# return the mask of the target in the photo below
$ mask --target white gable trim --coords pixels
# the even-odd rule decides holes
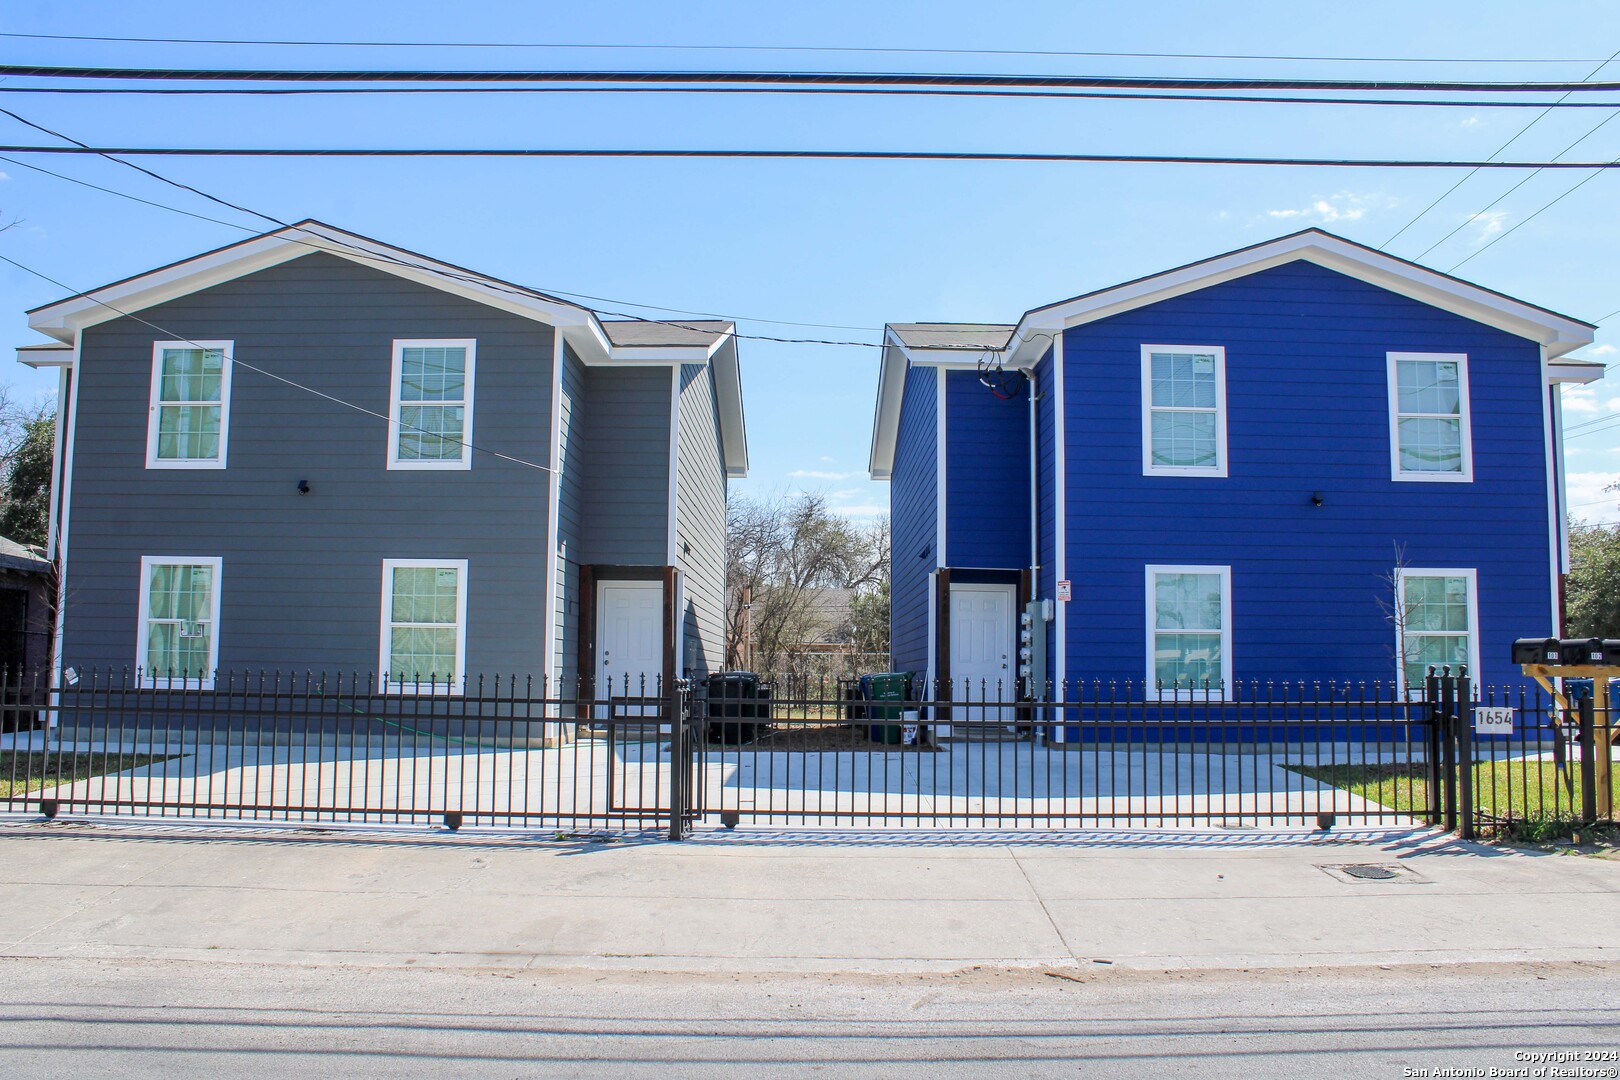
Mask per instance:
[[[1593,326],[1317,230],[1313,229],[1027,312],[1014,334],[1014,342],[1043,331],[1054,333],[1301,259],[1546,346],[1551,358],[1591,342]],[[1014,351],[1013,363],[1022,367],[1039,359],[1032,342],[1026,342]]]
[[[587,362],[606,360],[611,347],[595,315],[587,309],[531,293],[484,276],[316,222],[307,222],[269,233],[39,308],[30,313],[30,327],[61,341],[72,342],[77,331],[120,317],[120,313],[138,311],[320,251],[494,308],[560,328]]]

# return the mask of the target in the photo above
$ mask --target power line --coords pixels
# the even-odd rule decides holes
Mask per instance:
[[[1373,106],[1486,109],[1616,109],[1620,104],[1610,101],[1553,101],[1485,99],[1430,99],[1286,96],[1206,93],[1158,93],[1119,91],[1037,90],[910,87],[680,86],[546,86],[426,86],[404,87],[351,86],[299,87],[44,87],[0,86],[0,94],[167,96],[310,96],[503,94],[740,95],[958,97],[987,99],[1086,100],[1123,100],[1161,102]]]
[[[553,471],[548,466],[479,446],[465,439],[451,437],[395,419],[387,415],[240,360],[233,355],[228,357],[233,367],[239,367],[314,396],[411,431],[435,437],[496,458],[549,473]],[[78,296],[82,296],[119,315],[133,320],[169,338],[208,351],[206,346],[131,312],[125,311],[89,292],[78,290],[44,273],[0,253],[0,260]]]
[[[1214,78],[956,73],[758,71],[420,70],[357,70],[197,69],[112,67],[0,64],[0,77],[125,80],[129,81],[286,82],[578,83],[852,86],[909,86],[1195,90],[1258,90],[1552,93],[1582,92],[1605,93],[1620,90],[1620,82],[1561,81],[1343,80],[1265,78]]]
[[[828,324],[716,313],[682,309],[545,288],[544,294],[699,317],[737,322],[748,322],[882,333],[882,328],[841,324]],[[60,180],[155,208],[255,235],[259,230],[249,226],[172,206],[51,170],[12,157],[0,156],[0,161],[47,175]],[[601,314],[611,314],[604,309],[591,309]],[[318,245],[307,244],[313,250],[322,250]],[[751,339],[750,335],[739,335],[743,339]],[[638,317],[636,321],[650,321]]]
[[[1423,209],[1378,247],[1382,250],[1415,224],[1480,171],[1476,168],[1461,178]],[[1563,104],[1574,91],[1564,93],[1556,102],[1549,105],[1492,153],[1489,158],[1494,159],[1546,117],[1554,108]],[[1593,78],[1616,57],[1620,55],[1620,49],[1615,54],[1600,63],[1587,75],[1587,79]],[[1430,247],[1423,254],[1428,254]]]
[[[1597,177],[1599,173],[1593,172],[1533,212],[1499,234],[1449,268],[1448,273],[1452,272],[1501,241]],[[1620,165],[1620,159],[1616,159],[1616,163]]]
[[[489,158],[621,158],[886,160],[1149,164],[1448,169],[1452,168],[1602,170],[1620,167],[1620,161],[1487,161],[1428,159],[1354,159],[1169,155],[1086,154],[1015,152],[775,149],[651,148],[375,148],[129,147],[0,145],[0,153],[190,157],[240,157],[425,158],[448,157]]]
[[[1279,54],[1234,54],[988,49],[954,49],[903,47],[795,46],[698,44],[490,42],[448,42],[215,39],[12,33],[0,33],[0,38],[38,40],[128,43],[377,48],[455,48],[544,50],[671,51],[876,54],[1035,56],[1089,58],[1251,60],[1370,63],[1523,64],[1591,63],[1591,58],[1513,58],[1319,56]]]
[[[0,109],[0,113],[26,126],[73,144],[74,149],[92,153],[173,187],[198,196],[223,207],[258,218],[286,230],[295,230],[296,226],[276,216],[235,203],[106,152],[96,151],[72,136],[27,119],[10,110]],[[540,291],[498,282],[483,276],[399,258],[391,254],[364,249],[335,238],[327,239],[370,260],[383,261],[429,273],[450,280],[461,280],[526,298],[557,299]],[[881,347],[881,343],[783,337],[757,334],[737,334],[733,326],[733,336],[744,339],[791,344],[807,344],[867,348]],[[609,315],[642,322],[652,321],[630,313],[606,309],[586,308],[597,315]],[[712,328],[696,327],[660,319],[661,324],[703,333],[712,332]],[[290,236],[289,240],[317,250],[324,250],[318,245]],[[632,306],[652,306],[616,301],[604,301]],[[167,208],[162,204],[137,199],[145,204]]]
[[[1468,216],[1459,224],[1415,257],[1414,261],[1423,259],[1436,248],[1465,228],[1472,222],[1490,211],[1545,170],[1537,169],[1520,179],[1511,187],[1481,209]],[[1556,154],[1555,159],[1562,156],[1593,135],[1620,114],[1611,114]]]

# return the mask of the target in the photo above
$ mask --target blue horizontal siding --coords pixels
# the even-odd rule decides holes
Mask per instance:
[[[997,397],[971,371],[950,371],[946,377],[946,566],[956,567],[1015,569],[1027,566],[1030,560],[1028,518],[1030,507],[1028,382],[1008,400]]]
[[[906,375],[890,485],[891,514],[891,660],[895,669],[923,673],[929,669],[928,617],[930,575],[938,563],[935,548],[937,512],[937,376],[934,367],[911,367]]]
[[[1064,332],[1068,565],[1076,600],[1067,606],[1070,678],[1142,678],[1147,672],[1144,567],[1156,563],[1232,566],[1234,672],[1237,678],[1389,679],[1396,669],[1394,630],[1379,606],[1400,543],[1407,567],[1470,567],[1478,571],[1482,667],[1487,682],[1518,681],[1518,671],[1506,662],[1510,640],[1552,632],[1552,595],[1539,350],[1533,343],[1309,263],[1294,262]],[[1145,343],[1218,345],[1226,348],[1229,472],[1227,479],[1142,476],[1141,345]],[[1469,355],[1474,482],[1467,484],[1392,481],[1386,358],[1390,351],[1459,352]]]

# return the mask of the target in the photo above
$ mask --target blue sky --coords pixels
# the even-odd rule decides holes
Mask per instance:
[[[286,220],[311,217],[538,288],[652,305],[739,317],[743,334],[873,341],[887,320],[1013,321],[1027,308],[1313,225],[1380,246],[1463,175],[1444,171],[990,163],[619,160],[143,160],[163,173]],[[153,66],[894,70],[1465,79],[1581,79],[1620,46],[1620,8],[1610,3],[1371,2],[1354,5],[1159,3],[687,3],[283,3],[240,7],[183,0],[146,4],[11,1],[0,16],[2,32],[261,39],[496,41],[662,46],[654,49],[361,50],[0,40],[5,62]],[[1535,111],[1165,103],[553,94],[328,99],[170,99],[0,94],[0,105],[90,143],[345,146],[612,146],[975,150],[1485,158],[1531,121]],[[1529,216],[1590,173],[1544,172],[1491,207],[1523,174],[1475,175],[1387,248],[1445,271],[1472,254],[1459,276],[1590,321],[1620,308],[1618,176],[1603,173],[1526,223]],[[23,158],[62,174],[245,226],[234,229],[130,202],[0,161],[1,253],[83,289],[229,242],[265,226],[102,160]],[[878,356],[875,349],[746,340],[742,345],[753,472],[742,493],[818,490],[846,514],[867,515],[887,508],[887,487],[864,480]],[[676,45],[1042,50],[1362,56],[1569,58],[1567,63],[1340,64],[1327,62],[673,50]],[[1569,439],[1571,504],[1587,520],[1620,520],[1620,496],[1600,492],[1620,471],[1620,423]],[[1541,119],[1504,156],[1552,158],[1614,112],[1575,109]],[[62,290],[0,264],[0,302],[10,345],[36,341],[22,313]],[[1566,398],[1569,426],[1620,411],[1620,373]],[[1573,148],[1580,159],[1620,159],[1620,120]],[[23,398],[53,391],[54,381],[16,367],[5,381]],[[1604,328],[1587,357],[1620,361],[1620,334]],[[0,116],[0,143],[34,143],[40,136]]]

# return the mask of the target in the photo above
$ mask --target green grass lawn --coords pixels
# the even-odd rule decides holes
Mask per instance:
[[[1489,822],[1494,820],[1504,832],[1526,840],[1567,834],[1580,819],[1583,795],[1579,763],[1572,763],[1566,772],[1558,771],[1551,760],[1497,760],[1477,763],[1474,767],[1476,810]],[[1298,773],[1347,791],[1400,813],[1423,813],[1430,803],[1427,766],[1421,763],[1357,764],[1289,767]],[[1614,803],[1620,804],[1620,768],[1611,777]]]
[[[59,753],[21,752],[0,752],[0,799],[14,797],[28,792],[75,782],[101,775],[113,774],[169,759],[169,756],[127,753]]]

